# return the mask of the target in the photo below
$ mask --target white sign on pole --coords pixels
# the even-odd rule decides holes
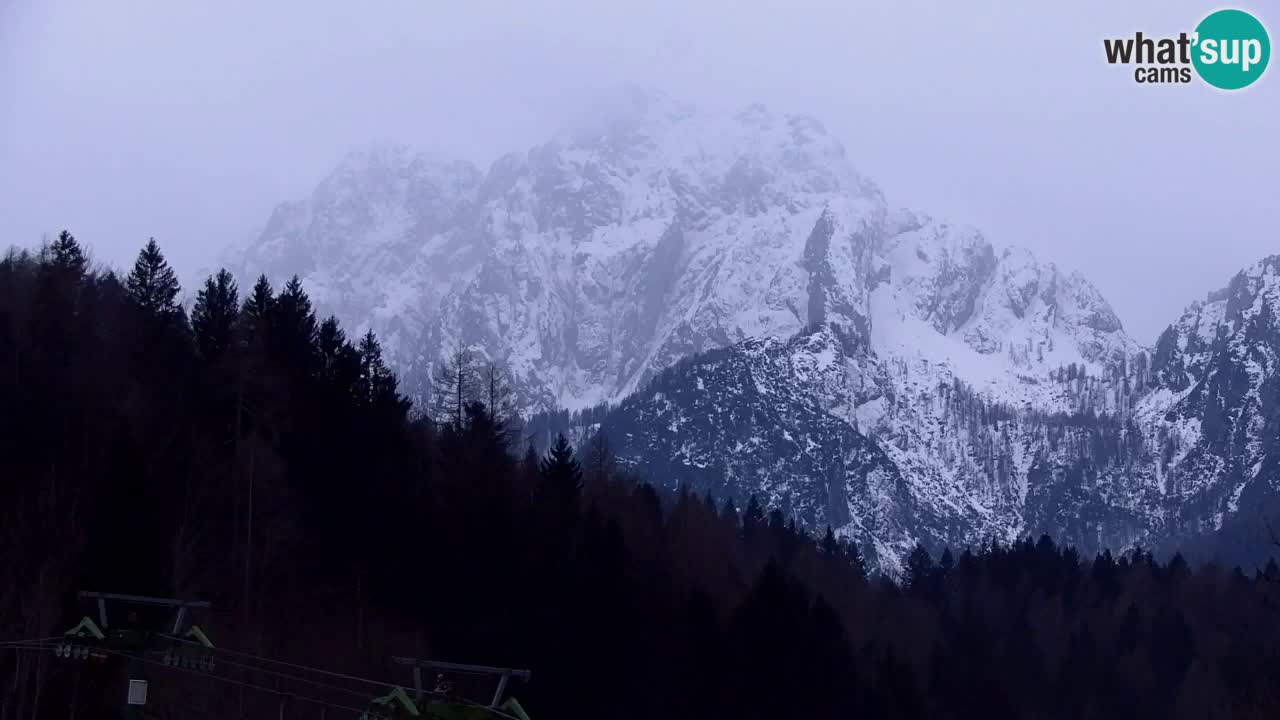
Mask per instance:
[[[148,684],[146,680],[141,680],[129,679],[127,704],[132,705],[146,705],[147,697]]]

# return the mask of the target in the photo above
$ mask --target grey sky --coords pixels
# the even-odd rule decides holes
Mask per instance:
[[[148,235],[155,235],[184,275],[211,263],[225,244],[253,234],[277,202],[302,196],[351,147],[386,138],[488,162],[505,151],[525,149],[586,114],[600,90],[623,82],[649,85],[709,108],[736,108],[759,100],[775,110],[815,115],[843,141],[853,162],[883,187],[891,202],[982,228],[994,242],[1020,244],[1093,278],[1137,338],[1146,343],[1187,304],[1259,257],[1280,251],[1280,68],[1243,93],[1223,94],[1202,86],[1141,86],[1102,58],[1103,37],[1187,32],[1216,4],[1167,0],[1036,2],[658,0],[573,2],[234,0],[0,0],[0,244],[35,245],[43,232],[69,227],[111,265],[125,266]],[[1280,35],[1280,4],[1257,0],[1244,6]]]

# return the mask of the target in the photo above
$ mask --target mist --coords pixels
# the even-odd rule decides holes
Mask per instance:
[[[213,266],[224,246],[255,236],[277,203],[302,196],[350,149],[376,141],[398,141],[487,164],[505,152],[524,150],[592,116],[603,93],[622,83],[648,86],[708,109],[733,109],[759,101],[774,110],[815,116],[845,144],[851,163],[881,186],[891,203],[980,228],[996,244],[1024,246],[1068,269],[1078,269],[1097,284],[1135,337],[1148,344],[1186,303],[1221,285],[1242,266],[1277,251],[1279,142],[1274,131],[1280,96],[1274,70],[1248,90],[1224,94],[1201,84],[1143,86],[1104,59],[1102,39],[1135,32],[1175,34],[1192,28],[1209,7],[1191,2],[1078,3],[1065,5],[788,2],[501,3],[381,2],[359,4],[280,2],[169,3],[146,1],[107,3],[13,0],[0,4],[0,231],[5,245],[36,246],[43,235],[68,227],[106,264],[126,267],[147,237],[154,236],[186,277]],[[1273,4],[1249,8],[1272,28],[1280,15]]]

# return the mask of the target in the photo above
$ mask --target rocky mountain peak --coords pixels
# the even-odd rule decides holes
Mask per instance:
[[[753,337],[787,337],[804,327],[826,323],[838,328],[849,349],[909,355],[952,369],[984,388],[1020,373],[1042,374],[1066,362],[1102,362],[1136,348],[1093,287],[1021,251],[999,252],[978,232],[905,211],[890,212],[880,190],[852,167],[841,144],[813,118],[773,112],[758,104],[730,113],[706,112],[657,92],[629,88],[617,92],[597,120],[523,153],[508,154],[483,173],[467,163],[381,143],[352,152],[306,199],[277,208],[258,242],[231,267],[264,267],[278,281],[298,272],[322,309],[387,336],[387,352],[421,392],[444,346],[460,344],[512,369],[523,408],[578,407],[622,397],[683,356]],[[981,355],[1012,358],[1008,373],[970,372]]]
[[[1224,290],[1193,306],[1161,336],[1150,359],[1092,282],[1018,247],[998,248],[980,231],[889,206],[880,190],[849,163],[843,147],[814,120],[753,106],[731,113],[707,113],[659,94],[628,90],[598,120],[525,152],[508,154],[483,172],[468,164],[394,147],[363,149],[344,160],[306,199],[279,207],[256,244],[230,267],[265,269],[278,283],[297,272],[321,313],[334,312],[357,332],[374,328],[410,394],[425,400],[430,377],[445,355],[459,346],[509,370],[522,412],[617,403],[606,422],[637,469],[740,498],[753,492],[811,522],[833,521],[890,569],[917,539],[954,544],[1048,529],[1091,546],[1220,527],[1238,508],[1246,488],[1280,457],[1272,407],[1280,403],[1279,258],[1269,258],[1239,273]]]

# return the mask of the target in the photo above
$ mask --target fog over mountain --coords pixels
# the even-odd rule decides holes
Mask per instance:
[[[1280,84],[1263,59],[1280,32],[1277,0],[1223,9],[1190,0],[1042,2],[903,0],[219,0],[0,0],[0,720],[119,717],[196,720],[692,720],[780,718],[1232,720],[1280,718]],[[1200,58],[1169,60],[1180,34],[1196,32]]]
[[[1203,539],[1218,538],[1230,560],[1243,558],[1231,539],[1236,523],[1258,533],[1257,518],[1241,514],[1241,497],[1265,504],[1274,494],[1272,397],[1280,335],[1275,256],[1249,265],[1226,288],[1198,298],[1157,337],[1135,338],[1091,279],[1019,246],[997,247],[979,230],[899,206],[856,166],[843,145],[814,117],[773,112],[759,103],[729,113],[704,110],[655,90],[633,88],[615,93],[597,118],[526,151],[507,154],[488,167],[395,145],[367,146],[348,155],[307,197],[277,206],[260,237],[227,253],[227,263],[246,286],[259,271],[278,285],[297,275],[322,313],[334,312],[349,327],[377,332],[410,397],[426,408],[440,371],[459,348],[507,371],[521,414],[614,406],[558,427],[581,442],[600,432],[618,447],[619,460],[647,480],[746,502],[753,495],[814,531],[827,524],[860,543],[879,566],[895,573],[915,543],[962,546],[1047,532],[1091,552],[1138,543],[1215,552]]]
[[[145,238],[154,234],[187,278],[210,266],[225,243],[256,237],[275,203],[302,196],[352,148],[383,139],[450,154],[485,168],[502,154],[537,144],[598,114],[601,94],[620,81],[658,87],[707,109],[729,113],[758,101],[777,112],[811,114],[841,140],[854,163],[898,203],[979,228],[997,245],[1018,244],[1091,277],[1138,338],[1153,338],[1189,297],[1205,295],[1224,277],[1271,251],[1279,220],[1273,175],[1280,153],[1270,122],[1280,108],[1279,85],[1269,78],[1243,93],[1224,95],[1202,87],[1140,87],[1104,61],[1101,38],[1135,31],[1175,33],[1193,26],[1206,7],[1192,2],[1077,3],[1073,5],[892,3],[583,2],[571,0],[521,8],[505,3],[442,4],[401,1],[323,9],[294,0],[216,4],[7,0],[0,5],[0,213],[6,241],[29,244],[68,225],[105,261],[124,267]],[[1160,263],[1159,273],[1133,273],[1133,265]]]

